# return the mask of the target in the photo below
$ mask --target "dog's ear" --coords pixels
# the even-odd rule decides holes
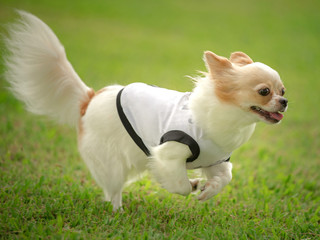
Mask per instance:
[[[242,52],[233,52],[230,57],[230,60],[231,62],[240,66],[245,66],[245,65],[253,63],[253,61],[249,56]]]
[[[219,56],[210,51],[206,51],[204,54],[204,60],[206,64],[206,66],[209,72],[212,76],[220,75],[227,71],[232,69],[232,64],[227,58]]]

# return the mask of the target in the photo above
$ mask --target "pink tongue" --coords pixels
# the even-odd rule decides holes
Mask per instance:
[[[277,112],[270,112],[270,116],[275,119],[279,121],[283,118],[283,115]]]

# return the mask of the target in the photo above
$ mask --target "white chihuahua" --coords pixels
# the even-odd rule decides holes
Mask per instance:
[[[232,178],[230,158],[232,152],[246,142],[254,131],[256,122],[279,123],[284,116],[280,113],[287,110],[287,99],[283,97],[285,88],[277,72],[264,64],[253,62],[251,58],[242,52],[232,53],[230,59],[225,58],[208,51],[203,54],[208,71],[203,78],[196,78],[196,86],[191,93],[182,93],[135,82],[125,87],[117,85],[107,86],[96,93],[83,83],[68,61],[63,47],[51,29],[37,17],[25,12],[19,12],[21,20],[9,26],[9,36],[4,40],[9,53],[5,60],[6,71],[5,76],[15,96],[26,104],[27,109],[35,114],[46,115],[62,123],[68,123],[77,127],[79,151],[99,186],[103,189],[106,200],[111,202],[115,211],[122,206],[122,192],[124,184],[148,168],[159,184],[170,192],[183,195],[187,195],[196,189],[200,189],[199,200],[206,200],[218,194]],[[208,181],[201,187],[199,179],[188,180],[187,169],[201,168]]]

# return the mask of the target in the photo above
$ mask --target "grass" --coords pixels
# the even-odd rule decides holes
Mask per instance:
[[[320,4],[315,1],[241,1],[126,1],[72,1],[1,0],[0,21],[4,24],[10,22],[15,16],[13,8],[24,9],[37,15],[52,27],[65,47],[70,61],[83,80],[96,89],[115,82],[125,84],[135,81],[141,81],[189,92],[193,85],[183,76],[196,74],[196,70],[205,70],[201,59],[203,50],[211,50],[226,57],[233,51],[242,50],[255,60],[263,62],[278,70],[287,88],[289,107],[282,124],[275,126],[259,125],[251,140],[233,154],[233,180],[218,196],[204,203],[199,203],[193,195],[185,197],[170,194],[162,189],[147,176],[126,188],[123,195],[124,212],[112,213],[110,204],[101,201],[103,192],[97,187],[77,152],[75,131],[65,126],[58,126],[44,118],[26,113],[21,104],[8,93],[4,79],[0,78],[0,239],[227,239],[320,239],[320,170],[320,128],[319,124],[320,80],[320,57],[319,38]],[[3,26],[0,31],[5,34]]]

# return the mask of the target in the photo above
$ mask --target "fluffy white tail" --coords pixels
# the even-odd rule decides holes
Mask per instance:
[[[67,123],[72,125],[76,125],[80,116],[80,105],[89,98],[88,94],[91,90],[81,80],[67,59],[64,48],[53,32],[46,24],[36,17],[31,14],[22,11],[18,11],[21,19],[15,23],[11,24],[8,29],[9,34],[5,41],[5,45],[8,50],[8,54],[5,58],[5,65],[6,69],[5,76],[6,80],[10,83],[12,92],[17,98],[25,103],[28,110],[35,114],[46,115],[62,123]]]

